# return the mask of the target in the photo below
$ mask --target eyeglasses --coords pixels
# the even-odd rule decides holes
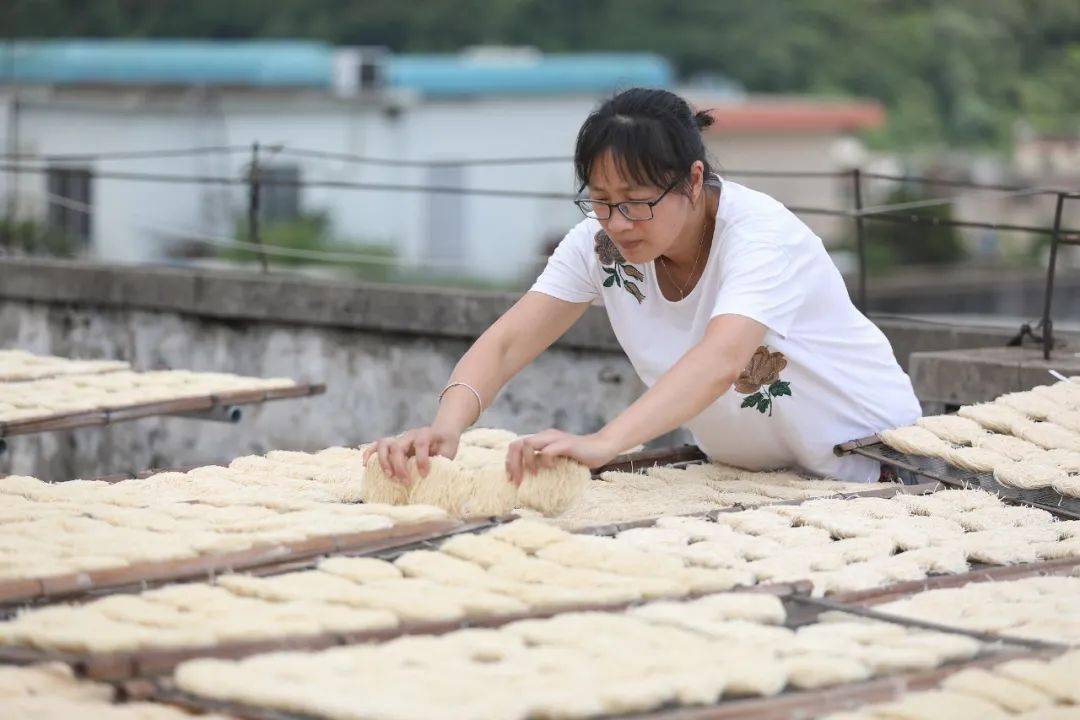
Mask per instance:
[[[654,218],[653,208],[677,185],[679,180],[669,185],[654,201],[625,201],[618,203],[610,203],[598,200],[580,199],[573,201],[586,217],[601,220],[608,220],[615,208],[629,221],[643,221],[650,220]]]

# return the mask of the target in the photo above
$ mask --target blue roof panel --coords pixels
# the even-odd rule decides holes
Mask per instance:
[[[471,58],[466,55],[406,55],[393,57],[389,66],[389,84],[393,87],[409,88],[430,95],[506,94],[533,94],[579,92],[589,93],[609,91],[619,87],[640,86],[662,87],[673,83],[674,74],[670,64],[659,56],[648,54],[597,54],[542,55],[532,60],[507,59],[504,63],[495,58]]]
[[[79,40],[17,41],[12,48],[14,64],[0,63],[0,76],[12,66],[16,82],[51,84],[110,84],[133,85],[160,84],[203,84],[331,88],[335,47],[324,43],[307,41]],[[430,96],[584,93],[605,92],[628,86],[669,86],[675,77],[671,65],[662,57],[650,54],[585,54],[478,56],[467,54],[453,55],[387,55],[387,81],[390,87],[409,89]]]
[[[256,41],[230,42],[187,40],[76,40],[16,42],[14,48],[14,74],[17,81],[63,84],[228,84],[264,86],[301,86],[330,87],[332,74],[332,49],[323,43],[296,41]]]

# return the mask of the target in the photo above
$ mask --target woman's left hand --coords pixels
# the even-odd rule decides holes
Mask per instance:
[[[510,444],[507,455],[506,468],[510,481],[519,485],[527,474],[534,474],[541,468],[549,468],[553,466],[556,458],[563,457],[574,459],[592,469],[610,462],[619,453],[619,447],[597,433],[582,435],[577,435],[554,429],[550,429],[543,432],[521,438]]]

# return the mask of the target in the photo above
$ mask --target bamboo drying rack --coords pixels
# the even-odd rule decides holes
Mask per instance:
[[[566,612],[607,611],[621,611],[642,603],[637,601],[604,604],[582,603],[555,610],[537,611],[480,619],[450,622],[403,623],[393,628],[353,633],[326,633],[303,636],[284,636],[267,640],[220,643],[212,646],[157,648],[107,653],[82,653],[32,649],[19,646],[0,646],[0,664],[29,664],[45,662],[61,662],[71,666],[78,675],[99,681],[118,682],[167,674],[180,664],[191,659],[208,657],[234,659],[271,651],[298,650],[314,651],[340,645],[383,641],[407,635],[424,634],[441,634],[467,628],[495,628],[519,620],[548,618]],[[738,590],[742,592],[769,594],[784,598],[809,592],[809,584],[800,582],[763,585]],[[688,599],[721,593],[701,593],[692,595]]]
[[[370,553],[415,542],[436,539],[459,532],[474,531],[495,524],[491,519],[467,522],[450,519],[442,519],[415,523],[402,523],[383,529],[346,534],[315,536],[299,541],[258,546],[243,551],[201,556],[165,562],[153,561],[136,563],[120,568],[71,573],[38,579],[0,580],[0,614],[31,602],[40,604],[89,596],[141,589],[168,582],[212,579],[215,575],[233,571],[272,567],[294,566],[297,562],[310,562],[321,555]]]
[[[261,403],[276,400],[308,397],[325,393],[326,385],[319,383],[301,383],[285,388],[224,392],[107,409],[70,413],[61,413],[44,417],[18,421],[0,422],[0,438],[61,430],[108,425],[157,415],[176,415],[198,417],[226,407]]]
[[[815,690],[788,690],[776,696],[741,699],[724,699],[709,706],[661,708],[650,712],[602,716],[607,720],[802,720],[871,703],[892,700],[905,692],[924,690],[936,687],[951,674],[970,668],[989,668],[1002,662],[1023,658],[1039,659],[1053,657],[1058,652],[1050,650],[1035,651],[999,648],[994,652],[963,662],[946,664],[932,670],[896,674],[853,683],[848,683]],[[134,681],[123,686],[132,699],[146,699],[175,705],[188,710],[225,713],[242,720],[319,720],[316,716],[276,710],[233,702],[213,700],[179,690],[170,679],[158,679],[151,681]]]
[[[1023,490],[1006,486],[995,480],[992,473],[979,473],[955,468],[939,458],[912,455],[899,452],[882,443],[876,435],[836,445],[834,452],[838,455],[857,454],[897,468],[905,469],[952,487],[964,489],[979,488],[997,495],[1007,502],[1039,508],[1065,519],[1080,519],[1080,498],[1066,497],[1050,488]]]

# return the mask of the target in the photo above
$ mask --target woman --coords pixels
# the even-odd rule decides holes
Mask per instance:
[[[388,474],[407,482],[406,458],[415,455],[419,471],[426,475],[431,454],[455,456],[460,435],[492,401],[504,384],[562,335],[594,303],[603,304],[621,346],[649,390],[595,434],[576,435],[551,428],[511,444],[505,464],[513,482],[564,455],[596,468],[628,449],[686,424],[709,458],[749,469],[796,467],[817,475],[852,481],[877,481],[879,464],[859,456],[835,457],[834,444],[913,422],[920,414],[919,404],[884,335],[853,306],[841,277],[817,236],[775,199],[715,175],[707,161],[700,130],[712,122],[707,112],[693,113],[685,101],[666,90],[630,89],[603,103],[583,124],[576,142],[575,171],[585,195],[576,202],[586,217],[561,242],[533,287],[474,343],[455,368],[432,425],[380,440],[371,448]]]

